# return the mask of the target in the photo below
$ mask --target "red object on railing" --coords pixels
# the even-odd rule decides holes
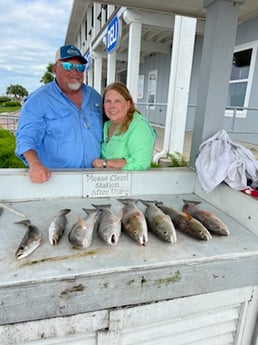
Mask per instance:
[[[249,195],[254,197],[258,197],[258,190],[254,189],[250,187],[243,189],[242,192]]]

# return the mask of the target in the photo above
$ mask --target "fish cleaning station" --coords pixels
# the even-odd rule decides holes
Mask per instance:
[[[235,32],[239,13],[258,10],[256,0],[218,0],[190,1],[160,0],[156,2],[141,0],[112,0],[111,4],[155,11],[198,16],[200,8],[206,12],[205,34],[193,136],[192,148],[189,166],[173,168],[152,168],[146,171],[121,171],[105,169],[52,170],[51,180],[42,184],[35,184],[30,181],[27,169],[0,169],[0,345],[204,345],[258,345],[258,199],[231,187],[223,182],[209,193],[203,189],[195,169],[195,161],[200,143],[222,128],[228,82],[226,72],[225,77],[209,71],[217,71],[216,65],[226,66],[231,59]],[[82,227],[87,216],[85,209],[96,209],[108,204],[115,218],[121,220],[121,233],[117,232],[108,243],[96,230],[94,216],[91,222],[92,237],[80,245],[76,238],[76,227]],[[144,221],[149,204],[156,207],[163,205],[181,214],[175,223],[175,228],[166,240],[154,232],[150,219],[153,214],[150,210],[144,234],[137,235]],[[191,219],[190,209],[185,213],[181,212],[188,202],[203,211],[205,222],[210,217],[220,220],[225,228],[222,234],[195,227],[190,231],[188,226]],[[65,210],[63,217],[64,232],[56,244],[48,239],[50,225],[61,210]],[[130,236],[122,224],[128,199],[137,209],[129,219],[134,226]],[[129,80],[128,84],[132,92],[136,81]],[[83,2],[74,1],[74,9]],[[176,123],[167,123],[166,127],[172,128]],[[30,248],[24,247],[24,241],[30,244]],[[165,132],[165,141],[171,136]],[[101,225],[106,228],[104,216]],[[215,110],[213,98],[217,97]],[[169,92],[173,92],[170,80]],[[169,100],[168,108],[174,107]],[[152,221],[160,224],[154,216]]]
[[[211,345],[215,337],[218,344],[233,344],[236,338],[239,344],[251,344],[257,315],[257,261],[258,253],[257,230],[257,200],[223,184],[208,194],[202,190],[195,173],[188,168],[157,168],[147,172],[81,171],[53,171],[50,182],[40,185],[31,184],[26,170],[0,170],[1,198],[3,211],[0,217],[1,230],[0,253],[1,271],[0,294],[1,307],[0,322],[0,344],[170,344],[172,339],[177,344],[187,344],[190,338],[200,339],[193,344],[199,344],[202,339],[208,339]],[[200,207],[212,212],[226,224],[230,232],[228,236],[213,235],[210,240],[202,240],[176,230],[177,241],[173,243],[165,242],[149,230],[147,243],[141,245],[122,231],[118,243],[113,246],[105,242],[94,231],[91,245],[87,248],[75,249],[68,239],[68,233],[78,218],[86,216],[81,208],[93,208],[92,204],[110,204],[115,214],[119,214],[123,206],[117,199],[161,200],[165,205],[181,211],[185,200],[201,201]],[[14,223],[28,218],[43,233],[43,241],[35,251],[23,258],[17,260],[15,253],[26,231],[24,225]],[[59,210],[67,208],[71,210],[66,216],[68,221],[64,234],[56,246],[50,245],[48,238],[49,225]],[[144,211],[146,206],[139,202],[139,207]],[[116,185],[109,189],[109,183]]]

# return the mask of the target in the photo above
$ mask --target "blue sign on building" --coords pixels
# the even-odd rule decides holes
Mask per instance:
[[[117,16],[115,16],[111,21],[108,26],[107,28],[106,39],[106,47],[107,53],[112,53],[117,47],[119,41],[120,35],[119,20]]]

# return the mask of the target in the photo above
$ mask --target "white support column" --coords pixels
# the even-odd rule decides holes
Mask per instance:
[[[102,88],[101,82],[102,78],[102,58],[101,54],[96,53],[95,52],[93,56],[94,58],[94,88],[100,93],[102,92],[101,88]]]
[[[196,27],[196,19],[188,17],[175,16],[175,22],[173,36],[173,40],[171,61],[167,108],[165,130],[164,134],[163,151],[159,153],[153,158],[157,163],[160,158],[166,156],[168,152],[176,151],[182,153],[184,144],[185,127],[187,115],[187,110],[192,66]]]
[[[196,18],[177,16],[175,18],[175,26],[173,38],[173,44],[172,59],[171,74],[170,78],[169,91],[167,117],[169,117],[168,111],[171,111],[171,130],[168,148],[170,152],[175,151],[183,153],[185,129],[188,107],[188,101],[193,57],[195,37],[196,27]]]
[[[86,71],[87,75],[87,83],[89,86],[93,86],[93,69],[91,68],[87,73]]]
[[[115,51],[110,54],[108,54],[107,59],[107,85],[115,81],[116,75],[116,51]]]
[[[141,38],[142,27],[142,23],[136,22],[134,22],[129,25],[129,34],[128,55],[128,59],[127,82],[127,86],[135,102],[137,101],[138,89],[139,70],[140,60]]]

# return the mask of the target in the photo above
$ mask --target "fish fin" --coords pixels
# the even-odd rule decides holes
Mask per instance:
[[[115,223],[119,223],[121,220],[123,216],[123,210],[120,210],[119,214],[117,215],[115,219]]]
[[[192,216],[186,211],[184,211],[184,212],[186,216],[186,218],[189,222],[192,218]]]
[[[78,223],[81,225],[79,226],[83,226],[84,222],[84,219],[79,216],[78,219]]]

